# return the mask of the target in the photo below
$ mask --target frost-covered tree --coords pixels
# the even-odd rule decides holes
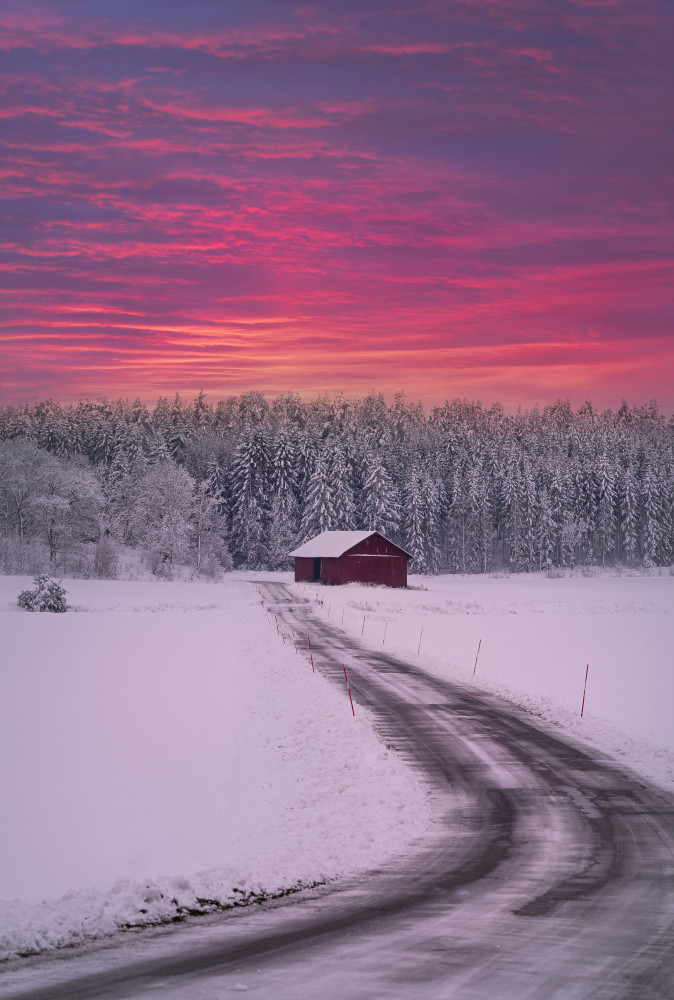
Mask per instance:
[[[620,528],[621,546],[628,565],[634,565],[638,546],[638,503],[637,486],[631,469],[629,466],[622,475],[619,494]]]
[[[171,460],[153,465],[137,482],[133,536],[139,541],[147,555],[153,573],[164,571],[170,575],[175,562],[189,558],[195,481],[185,470]]]
[[[504,523],[504,532],[508,547],[508,561],[510,568],[516,571],[529,571],[536,567],[536,537],[535,528],[537,516],[536,503],[536,493],[531,469],[528,462],[513,452],[506,467],[503,485]]]
[[[596,550],[604,566],[607,555],[614,550],[616,539],[616,488],[615,475],[606,453],[600,458],[597,470],[596,532]]]
[[[299,510],[296,497],[298,489],[297,452],[295,442],[282,427],[273,443],[269,481],[271,504],[269,511],[268,548],[268,560],[270,569],[288,569],[292,567],[292,559],[288,553],[295,547],[299,530]]]
[[[268,568],[268,554],[266,542],[268,505],[267,482],[268,458],[264,433],[259,429],[245,431],[235,454],[232,472],[232,524],[231,541],[237,562],[251,569]]]
[[[335,513],[334,528],[338,530],[356,530],[358,520],[354,495],[353,476],[352,470],[347,461],[345,451],[339,446],[330,447],[331,457],[329,474],[332,488],[332,502]]]
[[[282,429],[276,437],[271,448],[271,459],[269,473],[269,481],[271,497],[283,497],[292,494],[295,498],[298,487],[298,458],[296,442]]]
[[[536,528],[536,535],[538,555],[538,569],[549,569],[552,565],[558,537],[558,527],[551,498],[546,487],[542,487],[539,494],[538,517]]]
[[[98,541],[100,533],[100,522],[104,504],[104,498],[98,481],[92,470],[76,461],[60,461],[51,457],[40,466],[40,485],[31,495],[29,502],[30,517],[38,532],[48,545],[50,562],[54,562],[58,553],[82,541]]]
[[[220,512],[222,498],[219,492],[215,478],[209,478],[195,483],[191,514],[191,543],[194,565],[198,574],[205,573],[211,576],[216,575],[221,570],[229,570],[234,566],[227,542],[226,522]]]
[[[41,487],[41,470],[46,461],[50,460],[46,452],[38,448],[33,441],[20,438],[8,441],[0,441],[0,498],[3,532],[6,538],[15,533],[21,547],[30,528],[31,499]]]
[[[419,573],[437,573],[440,565],[440,529],[441,511],[440,490],[436,480],[424,465],[415,465],[404,487],[403,502],[404,513],[403,528],[404,547],[411,553],[413,571]]]
[[[469,556],[468,565],[471,572],[487,572],[492,562],[492,552],[493,534],[491,501],[488,480],[482,463],[475,463],[469,472],[467,479],[468,505]]]
[[[289,554],[296,545],[298,529],[298,515],[296,502],[292,493],[277,494],[273,499],[269,515],[268,558],[269,568],[277,570],[292,569],[293,561]]]
[[[380,453],[375,451],[367,457],[362,496],[362,524],[365,529],[376,530],[395,541],[399,538],[401,519],[401,506],[398,491]]]
[[[301,540],[305,541],[326,530],[337,530],[341,519],[336,508],[334,498],[334,484],[331,467],[322,451],[316,456],[313,469],[309,477],[304,508],[302,513],[299,532]]]
[[[671,500],[668,494],[667,481],[662,470],[657,470],[648,463],[643,470],[641,479],[642,513],[640,524],[640,545],[645,566],[666,565],[670,562],[672,554],[671,545]]]
[[[96,471],[105,489],[104,531],[113,544],[137,544],[132,526],[136,483],[150,467],[173,459],[200,483],[218,468],[218,513],[226,523],[237,564],[276,565],[301,519],[302,531],[312,535],[323,527],[376,526],[404,545],[404,532],[423,538],[421,562],[451,571],[483,572],[494,564],[525,572],[542,566],[625,561],[631,564],[667,565],[673,556],[674,420],[667,421],[654,404],[599,413],[590,403],[574,411],[566,400],[509,414],[498,403],[488,408],[468,400],[449,400],[429,415],[399,393],[391,405],[374,392],[361,401],[325,395],[307,402],[288,392],[270,404],[255,391],[210,404],[201,392],[193,402],[160,397],[151,413],[142,403],[101,399],[65,405],[49,400],[30,405],[0,408],[0,441],[25,441],[55,461],[78,458]],[[3,469],[0,459],[0,557],[7,566],[27,540],[25,559],[32,560],[32,543],[45,536],[43,524],[28,517],[18,478]],[[6,483],[20,487],[15,498]]]

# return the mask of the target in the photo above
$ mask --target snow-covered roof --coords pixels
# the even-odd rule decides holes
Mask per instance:
[[[293,556],[311,558],[338,558],[354,546],[375,534],[382,533],[370,530],[353,531],[349,530],[327,530],[307,541],[289,554]]]

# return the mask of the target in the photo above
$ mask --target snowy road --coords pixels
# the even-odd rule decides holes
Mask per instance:
[[[674,798],[622,772],[597,754],[578,750],[489,697],[460,685],[430,678],[410,663],[369,651],[317,616],[282,583],[265,583],[260,588],[287,632],[310,636],[317,668],[341,685],[348,710],[342,663],[346,663],[355,704],[370,706],[386,739],[427,776],[434,787],[437,819],[426,842],[361,883],[325,887],[277,903],[196,921],[188,926],[143,933],[112,947],[84,950],[78,956],[43,960],[5,976],[4,998],[95,1000],[161,996],[162,1000],[215,1000],[234,990],[281,1000],[312,998],[454,998],[458,1000],[667,999],[674,996]]]

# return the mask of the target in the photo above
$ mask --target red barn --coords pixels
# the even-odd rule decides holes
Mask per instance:
[[[374,583],[397,587],[407,587],[407,561],[411,555],[378,532],[367,531],[325,531],[306,542],[291,553],[295,560],[295,582],[319,581],[325,584],[341,584],[351,582]]]

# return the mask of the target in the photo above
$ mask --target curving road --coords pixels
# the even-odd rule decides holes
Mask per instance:
[[[447,998],[453,1000],[670,1000],[674,995],[674,797],[622,771],[596,753],[572,747],[490,697],[460,685],[431,678],[415,666],[383,653],[373,653],[319,617],[284,584],[261,584],[264,598],[285,625],[303,636],[310,631],[317,668],[344,687],[342,663],[346,661],[355,704],[368,704],[387,743],[396,747],[433,784],[436,820],[427,838],[366,879],[310,891],[259,907],[201,919],[180,928],[147,931],[116,944],[39,961],[5,975],[0,994],[7,1000],[117,1000],[155,996],[167,1000],[221,1000],[229,990],[277,1000],[351,998]]]

